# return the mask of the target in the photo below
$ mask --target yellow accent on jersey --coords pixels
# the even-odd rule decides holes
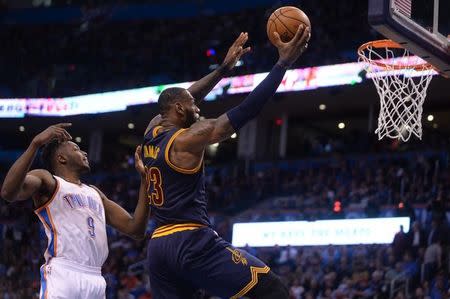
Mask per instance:
[[[250,267],[251,275],[252,277],[250,282],[240,291],[235,295],[230,298],[231,299],[236,299],[242,297],[252,289],[258,282],[258,274],[265,274],[269,272],[270,270],[271,269],[267,266],[263,267],[256,267],[252,266]]]
[[[169,235],[178,232],[189,230],[193,230],[205,227],[205,225],[193,223],[185,223],[181,224],[174,224],[162,226],[156,229],[153,233],[151,239]]]
[[[203,158],[200,162],[195,168],[191,169],[185,169],[177,166],[173,164],[170,160],[169,155],[169,151],[172,144],[177,136],[187,129],[181,129],[174,133],[174,134],[167,143],[165,151],[165,160],[168,165],[173,169],[178,172],[185,174],[192,174],[196,173],[200,170],[203,163]]]

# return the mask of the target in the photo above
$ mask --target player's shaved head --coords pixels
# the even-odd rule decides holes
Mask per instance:
[[[171,105],[175,103],[177,101],[181,101],[189,98],[188,94],[186,89],[178,87],[171,87],[173,88],[168,88],[163,91],[160,95],[158,100],[158,104],[161,115],[165,115],[170,109]]]

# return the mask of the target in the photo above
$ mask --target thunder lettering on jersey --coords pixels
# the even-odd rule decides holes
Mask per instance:
[[[66,181],[60,177],[54,176],[57,182],[57,186],[52,198],[43,206],[34,211],[43,224],[48,240],[48,245],[44,256],[47,263],[53,258],[59,258],[68,260],[81,265],[96,267],[101,267],[108,256],[108,247],[107,242],[105,213],[102,200],[98,192],[91,187],[84,184],[80,185],[74,184]]]
[[[145,167],[146,165],[148,187],[147,194],[152,210],[153,215],[158,227],[169,224],[186,223],[196,223],[211,226],[207,214],[207,201],[205,189],[205,181],[203,163],[202,161],[195,169],[183,169],[171,163],[169,155],[170,148],[177,136],[186,129],[175,128],[165,131],[162,127],[157,126],[148,131],[144,139],[142,154]]]

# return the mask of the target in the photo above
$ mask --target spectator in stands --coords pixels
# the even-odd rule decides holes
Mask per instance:
[[[412,299],[425,299],[430,297],[426,296],[425,297],[425,293],[423,289],[424,288],[419,287],[417,288],[416,289],[414,295]]]
[[[390,266],[387,267],[389,267],[386,273],[385,278],[388,281],[394,280],[393,279],[398,277],[402,272],[402,263],[398,262],[396,263],[395,264],[395,268],[390,268]]]
[[[424,259],[424,278],[429,282],[431,281],[438,269],[440,269],[442,265],[442,252],[441,241],[438,239],[434,239],[431,245],[428,246],[425,252]]]
[[[302,295],[303,295],[305,291],[304,287],[300,285],[300,283],[298,279],[294,279],[294,280],[290,289],[290,296],[294,299],[302,299]]]
[[[435,280],[433,285],[431,289],[431,293],[430,295],[431,299],[448,299],[447,294],[448,296],[447,288],[448,290],[448,280],[444,275],[443,273],[439,273]]]
[[[393,241],[393,252],[395,257],[398,262],[408,247],[408,237],[406,233],[405,234],[403,225],[400,225],[400,230],[396,234]]]
[[[417,256],[420,248],[423,248],[427,246],[426,242],[427,242],[425,233],[422,229],[419,222],[415,221],[412,226],[412,228],[409,232],[408,234],[408,238],[410,242],[410,247],[415,258]]]

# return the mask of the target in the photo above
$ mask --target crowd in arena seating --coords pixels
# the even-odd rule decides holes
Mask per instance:
[[[289,287],[293,299],[312,298],[388,298],[392,287],[397,299],[407,298],[407,293],[412,294],[412,298],[447,298],[449,287],[448,273],[449,268],[448,225],[445,212],[449,210],[448,190],[450,182],[448,168],[437,165],[447,157],[442,153],[428,153],[424,152],[385,156],[372,155],[342,159],[330,164],[330,159],[298,161],[287,168],[281,163],[256,164],[251,175],[235,175],[226,167],[208,169],[208,190],[210,202],[211,219],[217,232],[227,240],[231,239],[231,222],[238,221],[326,219],[334,216],[330,203],[339,198],[343,205],[343,214],[338,217],[354,217],[355,207],[359,217],[407,215],[416,221],[409,233],[399,231],[391,245],[369,245],[351,246],[244,248],[270,265],[283,279]],[[6,204],[2,201],[0,205],[0,278],[0,299],[31,298],[39,289],[39,267],[43,262],[42,253],[47,243],[44,231],[37,226],[38,219],[33,217],[31,203]],[[108,285],[106,298],[151,298],[151,287],[145,274],[146,241],[135,241],[108,228],[110,254],[102,270]],[[87,179],[101,188],[107,195],[130,211],[134,210],[139,182],[137,176],[127,173],[123,175],[98,174]],[[152,220],[149,225],[149,233],[154,227]],[[247,210],[252,205],[251,213]]]
[[[233,74],[243,74],[268,71],[277,59],[276,49],[269,43],[265,28],[267,19],[273,8],[266,7],[246,10],[229,15],[214,15],[172,20],[142,20],[123,22],[113,22],[108,20],[107,15],[90,21],[74,20],[68,24],[28,25],[4,25],[0,33],[0,39],[6,41],[0,50],[0,62],[5,68],[15,72],[3,72],[0,76],[2,98],[8,96],[27,97],[64,96],[177,82],[193,81],[210,72],[213,65],[221,62],[228,48],[241,31],[248,31],[250,36],[249,44],[252,48],[252,52],[244,58],[243,65],[237,68]],[[301,7],[309,14],[313,28],[309,49],[294,67],[319,65],[357,61],[356,50],[359,44],[374,36],[367,23],[365,13],[367,2],[353,0],[337,6],[330,2],[304,2]],[[216,54],[208,57],[205,52],[212,48]]]

